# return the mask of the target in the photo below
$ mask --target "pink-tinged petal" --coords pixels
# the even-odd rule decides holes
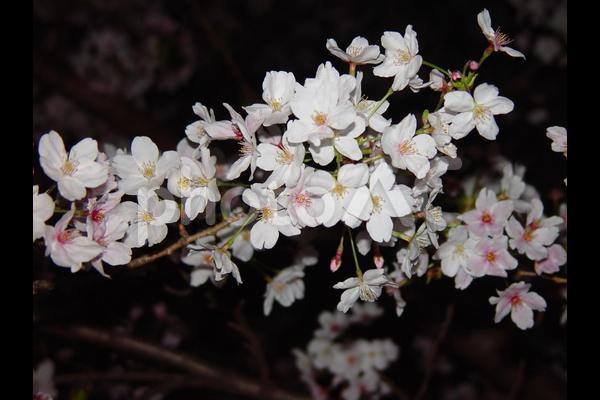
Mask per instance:
[[[99,186],[106,182],[108,178],[108,166],[95,162],[89,162],[85,164],[78,166],[76,170],[72,176],[81,182],[85,187],[94,188]]]
[[[499,91],[497,87],[486,83],[482,83],[476,87],[473,93],[474,101],[478,104],[487,105],[490,101],[494,100],[498,97]]]
[[[356,140],[352,138],[346,137],[337,137],[334,139],[335,147],[341,154],[350,159],[356,161],[362,159],[362,153],[360,148]]]
[[[226,177],[227,180],[232,180],[238,178],[241,174],[243,172],[249,168],[251,161],[252,156],[243,156],[234,162],[231,166],[227,172]]]
[[[520,57],[524,59],[526,59],[525,55],[522,53],[516,50],[509,47],[504,46],[500,46],[498,50],[504,52],[512,57]]]
[[[122,265],[126,264],[130,262],[132,253],[131,248],[122,243],[118,242],[111,242],[104,251],[102,256],[102,260],[111,265]]]
[[[382,213],[374,213],[371,217],[367,223],[367,230],[374,241],[379,242],[385,242],[390,240],[392,235],[393,227],[393,223],[389,215]]]
[[[279,232],[277,228],[273,225],[262,220],[260,220],[252,227],[250,237],[251,242],[253,246],[257,249],[269,249],[273,247],[276,243],[279,236]]]
[[[326,43],[326,48],[335,56],[343,60],[344,61],[349,62],[349,57],[347,53],[340,49],[337,43],[334,39],[328,39]]]
[[[535,230],[533,236],[535,241],[545,246],[549,246],[555,241],[559,234],[559,231],[557,227],[543,227]]]
[[[153,225],[147,227],[148,239],[148,247],[152,246],[161,242],[166,238],[168,231],[167,225],[163,225],[151,226]]]
[[[349,309],[358,299],[360,292],[359,287],[355,287],[347,290],[342,293],[340,301],[337,306],[337,310],[346,313]]]
[[[475,120],[475,125],[477,130],[481,136],[489,140],[495,140],[497,135],[499,131],[499,128],[493,116],[488,116],[485,118],[480,118]]]
[[[497,202],[496,194],[491,190],[483,187],[479,193],[476,202],[476,206],[477,210],[490,210]]]
[[[494,323],[499,323],[511,310],[511,304],[509,300],[503,297],[497,298],[499,297],[490,297],[489,301],[491,305],[492,304],[496,304],[496,313],[494,319]]]
[[[238,137],[235,131],[234,131],[232,123],[229,121],[215,121],[217,122],[210,123],[205,126],[205,131],[212,139],[219,140],[235,139]]]
[[[495,220],[503,224],[509,217],[512,213],[514,208],[513,202],[510,200],[505,200],[498,202],[491,207],[491,211],[493,215]]]
[[[85,197],[86,189],[84,185],[78,180],[73,177],[69,176],[65,176],[58,181],[58,188],[61,195],[66,199],[70,201],[80,200]]]
[[[425,177],[430,168],[430,163],[426,156],[418,155],[407,155],[403,157],[403,160],[406,165],[407,169],[415,175],[417,179],[421,179]]]
[[[545,299],[538,294],[534,292],[529,292],[521,295],[521,298],[524,303],[534,310],[539,311],[545,311],[547,306]]]
[[[469,134],[475,127],[475,122],[474,118],[473,113],[469,111],[469,112],[460,113],[453,117],[448,133],[452,138],[457,140],[462,138]]]
[[[506,231],[511,238],[515,238],[516,239],[521,238],[524,232],[524,228],[521,225],[515,218],[513,215],[507,222],[505,227]],[[511,248],[515,248],[512,246],[511,244]]]
[[[514,323],[521,329],[524,330],[533,327],[534,323],[533,314],[533,310],[528,306],[521,303],[512,307],[511,318]]]
[[[360,163],[362,164],[346,164],[342,166],[339,170],[337,178],[338,182],[346,187],[357,188],[364,185],[368,182],[369,174],[368,165]]]
[[[88,161],[95,161],[98,155],[98,148],[96,140],[89,138],[85,138],[72,147],[69,154],[69,159],[73,161],[83,162]]]
[[[158,148],[150,138],[145,136],[138,136],[133,139],[131,147],[131,153],[138,165],[142,165],[145,163],[157,163],[159,156],[159,152]]]
[[[352,278],[348,278],[342,282],[339,282],[334,285],[333,288],[338,289],[347,289],[357,287],[360,283],[359,279],[355,277],[350,277]]]
[[[493,115],[502,114],[506,114],[514,110],[514,103],[506,97],[501,97],[501,96],[487,102],[486,105],[492,113]]]
[[[492,27],[491,26],[491,18],[488,10],[486,9],[485,9],[477,15],[477,18],[478,24],[486,38],[494,37],[494,33],[495,33]]]
[[[415,146],[420,154],[430,159],[434,157],[437,153],[435,140],[429,135],[425,134],[420,134],[413,138],[412,142]]]
[[[466,112],[472,111],[474,107],[474,101],[472,96],[468,92],[462,91],[453,91],[444,95],[444,108],[449,111],[461,113]]]

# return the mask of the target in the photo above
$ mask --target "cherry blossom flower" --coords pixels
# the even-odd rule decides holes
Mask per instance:
[[[469,232],[477,236],[496,236],[501,234],[504,228],[506,222],[513,210],[513,205],[512,201],[508,200],[497,201],[496,193],[486,188],[482,188],[475,202],[476,209],[464,213],[458,218],[466,223]]]
[[[279,204],[286,208],[291,219],[294,224],[300,227],[308,226],[313,227],[319,225],[321,219],[325,219],[323,215],[324,210],[333,210],[333,205],[325,206],[323,196],[334,187],[334,179],[328,172],[308,167],[302,166],[301,176],[295,186],[286,188],[277,198]]]
[[[188,139],[193,142],[199,144],[199,146],[203,147],[207,146],[211,139],[206,132],[206,125],[216,122],[214,111],[210,108],[210,113],[207,107],[198,102],[193,105],[193,112],[201,118],[201,119],[190,124],[186,127],[185,132]]]
[[[547,127],[546,136],[552,140],[552,144],[551,147],[553,151],[558,152],[562,152],[567,159],[567,130],[563,127],[553,126],[548,128]]]
[[[385,242],[390,240],[392,235],[393,227],[392,217],[401,217],[409,214],[411,210],[408,202],[400,188],[394,187],[395,183],[395,177],[390,166],[384,162],[378,165],[369,178],[369,188],[363,186],[357,189],[346,207],[346,211],[357,218],[367,222],[367,230],[374,241],[381,242]]]
[[[255,249],[270,249],[275,245],[279,237],[280,232],[287,236],[299,235],[301,230],[294,226],[289,216],[285,210],[280,210],[276,201],[274,192],[260,184],[254,184],[248,189],[243,191],[242,198],[245,203],[257,210],[258,214],[258,220],[253,226],[250,232],[250,240]]]
[[[362,96],[362,89],[361,87],[363,74],[360,70],[356,75],[356,86],[352,94],[352,102],[358,115],[366,120],[370,128],[377,132],[383,132],[384,129],[391,124],[391,119],[386,119],[383,115],[387,110],[389,106],[389,102],[385,99],[379,106],[377,101],[367,99]]]
[[[351,322],[347,314],[340,312],[334,312],[324,311],[319,315],[318,320],[321,327],[315,331],[315,337],[333,340],[344,332]]]
[[[381,64],[375,67],[373,71],[374,75],[381,77],[395,77],[391,88],[395,91],[400,91],[409,85],[410,80],[416,76],[422,64],[422,57],[418,55],[419,47],[418,49],[417,34],[412,29],[412,25],[407,25],[404,36],[397,32],[386,31],[381,38],[382,45],[385,49],[385,58]]]
[[[531,210],[527,216],[525,229],[513,216],[509,219],[506,225],[506,231],[511,238],[509,242],[511,248],[517,250],[521,254],[525,254],[531,260],[538,261],[547,257],[548,251],[546,247],[551,245],[555,241],[559,234],[559,230],[558,226],[563,222],[561,218],[556,216],[548,218],[543,218],[543,203],[538,199],[531,200]]]
[[[543,260],[535,262],[534,267],[535,271],[539,276],[543,273],[550,274],[556,273],[560,270],[560,266],[565,265],[567,261],[567,253],[561,245],[557,244],[554,244],[547,249],[547,257]]]
[[[449,82],[445,80],[445,76],[440,71],[436,69],[432,69],[430,72],[429,79],[431,83],[430,88],[435,91],[445,92],[449,91],[452,87]]]
[[[347,164],[340,167],[337,177],[332,188],[323,196],[323,200],[326,205],[333,205],[334,209],[331,213],[328,209],[323,215],[329,217],[320,221],[326,227],[331,227],[341,220],[348,226],[352,228],[358,227],[362,221],[358,218],[347,212],[347,207],[352,200],[355,192],[358,188],[363,187],[367,184],[369,176],[369,171],[366,164]]]
[[[330,163],[334,160],[336,151],[342,155],[352,160],[356,161],[362,159],[362,152],[356,139],[365,131],[366,125],[365,119],[361,116],[357,114],[352,122],[347,128],[340,130],[333,130],[334,137],[331,139],[323,139],[319,146],[309,145],[309,149],[314,161],[320,165],[326,165]]]
[[[46,255],[49,254],[53,262],[58,266],[70,268],[72,272],[78,272],[82,267],[82,263],[90,261],[102,252],[102,247],[88,237],[81,236],[80,232],[76,229],[69,229],[68,226],[75,212],[74,203],[72,209],[66,213],[54,226],[46,226],[46,231],[44,236],[46,247]]]
[[[215,166],[216,162],[216,157],[211,157],[209,149],[203,147],[200,151],[201,157],[200,161],[185,156],[180,158],[180,163],[178,167],[172,170],[168,177],[167,187],[171,193],[178,197],[185,198],[184,205],[184,210],[186,215],[190,220],[194,220],[198,215],[206,209],[208,202],[218,202],[221,198],[215,176],[216,170]]]
[[[271,71],[266,74],[262,84],[263,90],[262,98],[266,104],[256,104],[243,108],[249,114],[255,114],[257,118],[263,120],[263,125],[266,127],[276,124],[282,124],[287,122],[291,111],[290,102],[293,96],[296,83],[293,73],[282,71]]]
[[[429,159],[433,158],[436,154],[436,144],[433,138],[426,134],[415,135],[416,129],[416,119],[413,114],[409,114],[398,124],[385,128],[381,140],[381,145],[384,153],[390,155],[392,161],[392,165],[397,168],[410,170],[418,179],[423,178],[427,173],[430,167]]]
[[[44,236],[46,228],[45,222],[53,216],[54,212],[54,202],[50,196],[46,193],[38,194],[39,186],[37,185],[33,185],[33,241]]]
[[[139,188],[152,189],[158,189],[162,184],[165,178],[170,171],[178,165],[179,161],[179,157],[176,151],[167,151],[160,155],[159,150],[155,143],[149,137],[143,136],[138,136],[133,139],[131,146],[131,155],[123,154],[117,154],[113,159],[113,164],[116,174],[122,179],[118,182],[119,189],[129,195],[136,195]]]
[[[468,260],[475,254],[474,249],[476,244],[476,240],[468,237],[468,231],[465,226],[458,226],[451,229],[448,233],[448,240],[441,245],[433,258],[441,260],[441,269],[443,274],[450,277],[454,277],[462,270],[466,269],[468,265]]]
[[[51,131],[41,137],[39,144],[40,163],[47,176],[56,181],[61,195],[66,199],[71,201],[83,199],[86,194],[86,188],[96,188],[108,180],[108,167],[96,161],[98,154],[97,142],[90,138],[85,138],[72,147],[69,153],[66,152],[63,140],[57,132]]]
[[[499,96],[499,92],[497,87],[486,83],[482,83],[475,88],[473,95],[465,91],[454,91],[447,93],[444,97],[444,110],[458,114],[453,118],[449,133],[452,136],[465,133],[469,133],[475,127],[480,135],[489,140],[495,140],[499,130],[493,115],[506,114],[512,111],[514,107],[513,102],[505,97]]]
[[[149,247],[161,242],[166,238],[168,231],[166,224],[176,222],[179,218],[180,214],[178,205],[175,201],[169,200],[160,200],[154,190],[150,190],[145,188],[140,188],[137,194],[138,204],[130,201],[122,203],[122,207],[124,207],[124,212],[132,223],[128,229],[124,243],[129,246],[136,248],[144,246],[147,241]]]
[[[304,163],[305,149],[304,145],[300,143],[298,144],[288,143],[287,134],[284,134],[279,144],[263,143],[259,144],[257,148],[259,155],[257,159],[257,166],[266,171],[273,171],[264,183],[270,189],[274,190],[285,184],[288,187],[294,186],[300,177],[301,171],[301,167]]]
[[[328,62],[320,65],[315,78],[307,79],[304,86],[297,85],[295,95],[290,103],[293,113],[299,119],[287,122],[288,141],[292,143],[300,143],[308,141],[312,148],[311,153],[318,152],[317,148],[321,145],[321,141],[335,137],[335,130],[342,131],[355,121],[356,112],[350,100],[350,92],[355,88],[355,79],[348,75],[341,76]]]
[[[102,247],[102,253],[91,261],[91,265],[103,276],[110,277],[104,272],[103,261],[111,265],[123,265],[129,263],[131,259],[132,252],[130,247],[119,241],[126,233],[128,229],[128,223],[123,217],[117,214],[110,214],[103,219],[101,224],[87,224],[87,230],[88,237],[92,238],[96,243]]]
[[[369,45],[368,40],[359,36],[354,38],[344,52],[338,47],[337,42],[333,39],[328,39],[326,45],[326,46],[330,53],[346,62],[358,65],[367,64],[375,64],[379,63],[383,60],[384,56],[380,54],[380,50],[378,45]]]
[[[250,180],[252,180],[256,166],[256,160],[258,156],[256,137],[255,133],[262,123],[261,117],[254,114],[249,114],[245,119],[228,104],[222,104],[227,108],[231,116],[231,121],[220,121],[207,125],[206,130],[209,135],[214,139],[232,139],[237,140],[240,146],[239,153],[240,157],[231,165],[226,175],[226,180],[232,180],[237,178],[250,166]]]
[[[345,289],[341,296],[341,299],[336,308],[345,313],[359,298],[364,301],[373,302],[380,296],[383,286],[396,286],[396,284],[383,274],[386,272],[382,269],[370,269],[360,276],[346,279],[345,281],[336,283],[333,287],[337,289]]]
[[[219,247],[211,244],[207,241],[200,244],[190,245],[187,248],[191,250],[188,255],[188,259],[197,254],[202,260],[199,265],[200,269],[205,266],[211,265],[213,268],[214,277],[215,281],[220,281],[224,279],[226,275],[231,274],[236,280],[239,285],[243,282],[237,266],[231,259],[231,255],[230,250],[224,247]],[[198,285],[204,283],[210,276],[206,271],[202,271],[196,277]]]
[[[472,254],[467,261],[467,268],[474,277],[481,277],[487,275],[492,276],[507,277],[507,270],[512,270],[517,268],[518,262],[508,251],[508,239],[505,235],[492,238],[480,238],[472,250]]]
[[[267,285],[267,289],[265,294],[265,298],[263,307],[264,315],[268,316],[271,312],[274,300],[276,300],[284,307],[289,307],[296,300],[301,300],[304,296],[304,283],[302,279],[304,276],[304,266],[300,265],[294,265],[280,271]]]
[[[495,30],[491,27],[491,18],[488,10],[485,9],[477,15],[477,21],[484,35],[490,44],[490,48],[495,52],[498,51],[504,52],[512,57],[521,57],[525,59],[525,56],[520,52],[509,47],[505,46],[513,41],[505,34],[499,31],[499,29]]]
[[[105,218],[108,214],[121,212],[123,210],[119,206],[124,193],[119,190],[117,191],[104,193],[99,199],[93,198],[88,198],[86,206],[86,230],[93,229],[103,223]]]
[[[450,126],[453,116],[442,111],[436,111],[438,112],[428,114],[428,121],[433,129],[431,136],[434,140],[438,151],[452,158],[457,158],[457,149],[455,145],[451,143],[452,138],[458,139],[459,137],[454,137],[450,135]],[[456,133],[453,134],[456,136]]]
[[[541,296],[534,292],[529,292],[531,285],[524,282],[518,282],[511,285],[504,291],[497,290],[498,297],[493,296],[489,298],[489,303],[496,306],[496,314],[494,320],[497,324],[510,312],[512,321],[522,330],[531,328],[534,324],[533,315],[533,311],[545,311],[546,307],[546,302]]]

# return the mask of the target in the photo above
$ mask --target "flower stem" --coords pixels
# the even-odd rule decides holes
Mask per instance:
[[[376,112],[387,99],[388,98],[394,93],[394,91],[391,86],[382,99],[381,99],[376,103],[374,108],[370,111],[367,117],[368,121]]]
[[[401,232],[395,231],[393,231],[392,234],[393,236],[401,239],[407,242],[410,242],[412,238],[409,236]]]
[[[432,63],[431,63],[424,60],[423,59],[422,64],[434,69],[435,69],[446,75],[449,78],[451,78],[451,76],[447,71],[440,67]]]
[[[253,213],[249,214],[240,227],[227,241],[223,248],[225,250],[229,248],[233,243],[237,237],[250,222],[255,218],[256,214],[254,211]]]
[[[363,274],[360,268],[357,255],[354,241],[351,228],[348,227],[348,231],[350,239],[353,256],[355,264],[357,277],[362,279]]]

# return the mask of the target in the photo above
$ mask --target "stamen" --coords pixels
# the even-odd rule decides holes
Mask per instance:
[[[66,160],[61,169],[64,175],[71,175],[75,172],[76,168],[76,164],[68,160]]]
[[[141,173],[146,179],[150,179],[154,177],[155,175],[155,170],[156,166],[154,162],[144,162],[140,168],[141,169],[139,169]]]

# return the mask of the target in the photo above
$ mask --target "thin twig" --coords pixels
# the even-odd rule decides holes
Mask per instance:
[[[539,275],[534,272],[518,270],[516,275],[521,276],[539,277],[547,280],[552,281],[558,284],[567,284],[567,279],[565,278],[555,276]]]
[[[240,219],[244,214],[236,214],[229,217],[225,220],[213,226],[191,235],[187,237],[183,237],[168,247],[156,253],[147,255],[141,256],[132,260],[128,265],[129,268],[137,268],[162,257],[167,256],[179,249],[195,241],[200,238],[216,234],[220,230],[228,226],[232,223]]]
[[[452,304],[447,307],[445,318],[440,328],[437,338],[433,345],[433,350],[428,361],[426,368],[424,377],[417,393],[414,398],[414,400],[420,400],[425,394],[427,390],[436,365],[435,362],[436,362],[440,347],[447,335],[450,323],[453,317],[454,309],[454,305]]]
[[[282,389],[271,387],[268,392],[264,392],[261,384],[231,371],[216,367],[205,362],[182,353],[165,349],[156,344],[94,328],[82,326],[73,326],[66,328],[54,326],[45,328],[44,331],[63,337],[79,340],[123,351],[157,361],[179,369],[203,380],[208,386],[221,391],[250,397],[258,399],[287,400],[309,400],[304,396],[290,393]]]

